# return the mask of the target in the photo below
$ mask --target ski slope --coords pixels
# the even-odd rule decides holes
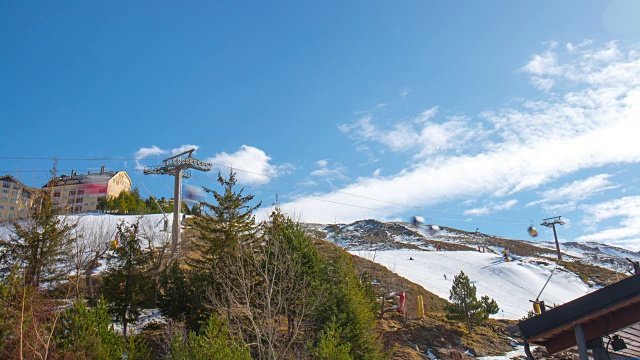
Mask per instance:
[[[530,300],[536,299],[556,264],[536,264],[534,260],[526,258],[506,263],[500,255],[470,251],[425,251],[391,250],[388,251],[351,251],[352,254],[366,258],[382,265],[413,282],[419,284],[429,291],[448,300],[454,276],[463,271],[477,288],[477,297],[487,295],[497,301],[501,311],[492,317],[498,318],[522,319],[532,307]],[[549,305],[558,305],[572,300],[594,290],[581,281],[577,275],[558,268],[539,298]]]
[[[360,251],[352,250],[351,253],[374,261],[445,299],[449,299],[449,293],[454,277],[463,270],[476,286],[478,296],[487,295],[497,301],[502,310],[493,317],[500,318],[519,319],[525,316],[532,307],[530,301],[538,296],[556,264],[537,264],[533,258],[524,258],[518,261],[505,262],[500,255],[470,251],[430,251],[408,250]],[[163,231],[164,218],[162,214],[140,216],[136,215],[109,215],[96,213],[67,216],[66,222],[77,224],[77,237],[101,235],[105,244],[114,238],[118,222],[124,221],[129,224],[139,221],[141,233],[141,237],[160,243],[170,241],[172,220],[169,216],[168,231]],[[581,296],[592,290],[574,274],[565,271],[560,268],[556,272],[540,297],[549,305],[559,305]],[[13,235],[7,223],[0,225],[0,236],[5,237]]]

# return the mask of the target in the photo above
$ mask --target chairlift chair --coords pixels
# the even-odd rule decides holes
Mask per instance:
[[[527,230],[528,234],[532,237],[536,237],[538,236],[538,232],[535,227],[531,224],[528,228]]]

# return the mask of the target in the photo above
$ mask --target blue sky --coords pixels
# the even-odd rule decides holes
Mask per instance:
[[[562,241],[593,240],[640,250],[640,146],[636,140],[640,134],[640,4],[632,0],[609,1],[467,2],[302,1],[262,2],[160,2],[60,3],[4,1],[0,7],[0,169],[33,186],[43,185],[55,156],[61,172],[107,169],[127,171],[145,196],[141,181],[157,196],[171,197],[172,177],[144,176],[140,169],[186,148],[197,147],[196,157],[218,165],[211,173],[197,173],[185,183],[213,188],[217,169],[237,168],[240,182],[263,203],[263,213],[277,198],[284,209],[302,221],[333,223],[360,219],[405,220],[417,214],[436,224],[509,237],[526,238],[526,226],[560,214],[568,223],[558,230]],[[550,230],[538,226],[541,240],[553,239]]]

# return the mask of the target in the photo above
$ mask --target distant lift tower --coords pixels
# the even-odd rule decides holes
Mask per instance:
[[[177,247],[180,242],[180,233],[181,185],[181,179],[191,177],[190,169],[194,169],[202,171],[210,171],[213,165],[212,163],[206,162],[193,158],[192,154],[196,149],[192,149],[163,160],[163,165],[144,167],[144,175],[156,174],[167,175],[173,175],[175,179],[174,182],[174,207],[172,233],[172,244],[171,255],[175,254]]]
[[[560,215],[556,217],[550,217],[552,218],[543,219],[543,223],[540,225],[548,227],[553,229],[553,233],[554,235],[556,248],[557,252],[558,260],[561,261],[561,253],[558,241],[555,224],[562,225],[566,223],[561,219]]]

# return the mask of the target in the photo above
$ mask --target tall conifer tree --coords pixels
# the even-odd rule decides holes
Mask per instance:
[[[452,287],[450,291],[450,298],[451,302],[446,308],[448,319],[466,322],[469,333],[472,333],[472,325],[477,325],[487,320],[491,314],[497,313],[499,308],[495,300],[487,298],[489,296],[483,296],[481,302],[477,298],[475,285],[471,284],[468,276],[461,271],[459,275],[455,276]]]
[[[24,221],[10,221],[14,234],[7,239],[0,239],[0,255],[1,267],[6,271],[10,269],[16,264],[24,271],[24,280],[27,285],[38,287],[42,281],[53,281],[62,279],[68,272],[68,267],[60,265],[66,260],[70,245],[74,240],[72,232],[76,225],[68,223],[63,217],[56,215],[52,202],[46,193],[41,193],[36,199],[28,218]]]
[[[254,199],[253,195],[243,195],[243,187],[236,193],[234,188],[237,181],[235,173],[231,170],[228,179],[223,178],[219,172],[217,181],[223,186],[223,194],[211,189],[203,188],[208,193],[212,193],[217,203],[202,202],[203,213],[194,218],[194,228],[196,232],[196,237],[193,242],[197,255],[188,258],[188,264],[198,271],[207,273],[216,267],[225,266],[221,260],[225,260],[238,251],[239,245],[251,245],[257,238],[258,227],[255,222],[255,217],[253,213],[262,203],[252,206],[248,204]]]
[[[110,256],[108,269],[103,281],[103,293],[109,304],[110,311],[115,319],[123,324],[123,333],[126,338],[128,324],[137,320],[144,305],[149,304],[153,297],[153,282],[148,270],[149,260],[148,253],[142,249],[141,241],[138,235],[138,223],[128,226],[123,222],[118,225],[118,235],[119,239],[118,246]]]

